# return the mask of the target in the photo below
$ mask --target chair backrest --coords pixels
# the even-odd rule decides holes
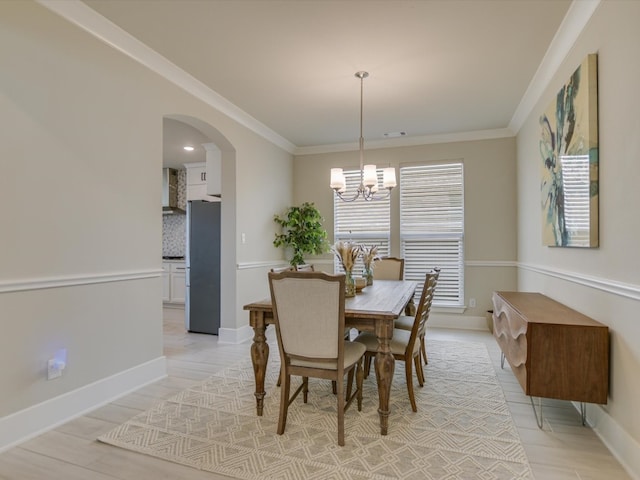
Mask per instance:
[[[388,257],[383,257],[374,261],[373,276],[374,279],[385,280],[403,280],[404,276],[404,258]]]
[[[345,274],[333,275],[322,272],[301,272],[287,271],[280,273],[269,273],[269,283],[279,347],[283,359],[293,358],[334,361],[344,357],[344,337]]]
[[[436,267],[426,274],[422,293],[416,311],[413,327],[411,333],[411,340],[409,341],[409,345],[414,346],[416,345],[416,340],[425,333],[427,320],[428,320],[434,295],[435,290],[440,272],[440,268]]]
[[[314,266],[313,264],[300,264],[296,266],[296,271],[315,271]]]
[[[276,273],[280,273],[288,271],[294,271],[294,267],[292,266],[287,266],[285,267],[281,267],[273,268],[272,267],[270,271]]]

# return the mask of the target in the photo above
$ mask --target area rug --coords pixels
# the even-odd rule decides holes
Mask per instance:
[[[345,414],[345,447],[337,446],[337,425],[336,402],[329,381],[310,379],[309,403],[304,404],[301,395],[290,405],[285,435],[276,435],[280,394],[276,382],[279,370],[277,350],[273,348],[266,379],[266,397],[263,417],[256,416],[253,369],[249,360],[229,368],[138,415],[99,438],[102,442],[196,468],[240,479],[381,479],[509,479],[533,479],[531,470],[485,345],[480,343],[431,341],[427,344],[429,363],[425,368],[426,383],[422,389],[415,382],[418,413],[412,412],[406,389],[403,362],[397,362],[392,388],[388,435],[381,437],[379,429],[378,398],[374,371],[365,381],[362,413],[358,412],[355,403]]]

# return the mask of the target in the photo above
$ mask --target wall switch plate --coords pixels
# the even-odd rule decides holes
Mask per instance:
[[[476,306],[476,299],[474,298],[470,298],[469,301],[469,307],[471,308],[475,308]]]

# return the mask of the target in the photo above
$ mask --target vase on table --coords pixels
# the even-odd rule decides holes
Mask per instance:
[[[352,297],[356,295],[356,290],[355,281],[350,270],[348,270],[344,272],[346,277],[345,280],[345,297]]]
[[[365,267],[363,271],[363,276],[366,280],[366,286],[369,286],[373,284],[373,270],[369,267],[368,269],[365,265]]]
[[[345,297],[352,297],[356,295],[355,281],[352,275],[353,268],[355,264],[356,260],[360,253],[361,245],[348,241],[337,241],[331,249],[339,260],[345,272]]]
[[[373,284],[373,264],[375,259],[379,258],[377,254],[378,250],[378,247],[374,245],[368,246],[363,245],[361,248],[362,257],[364,266],[363,275],[366,279],[367,282],[366,285],[369,286]]]

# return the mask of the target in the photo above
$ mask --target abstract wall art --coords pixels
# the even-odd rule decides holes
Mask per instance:
[[[597,54],[589,54],[562,87],[540,119],[541,135],[539,144],[542,168],[541,197],[543,244],[549,246],[574,247],[599,247],[598,222],[598,199],[599,195],[598,174],[598,114],[597,81]]]

